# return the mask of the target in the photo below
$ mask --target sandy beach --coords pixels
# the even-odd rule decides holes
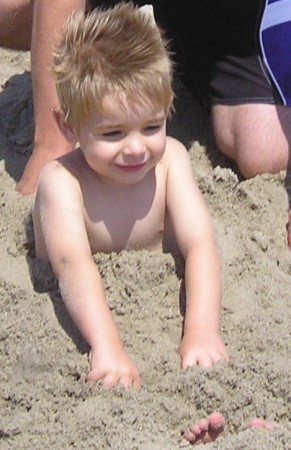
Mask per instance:
[[[2,450],[23,449],[178,450],[182,434],[192,424],[214,411],[220,411],[225,416],[227,424],[225,435],[215,442],[194,447],[207,450],[291,450],[291,256],[286,244],[287,213],[289,201],[286,187],[288,183],[285,171],[275,176],[266,175],[245,181],[217,151],[212,141],[207,118],[179,83],[177,87],[176,112],[169,125],[169,133],[181,139],[189,149],[193,164],[193,170],[213,217],[223,266],[223,291],[221,324],[222,334],[231,355],[230,363],[221,363],[211,370],[196,368],[181,372],[176,348],[182,332],[183,292],[183,261],[171,255],[138,251],[107,255],[97,254],[95,258],[103,276],[108,300],[128,351],[140,369],[143,385],[138,393],[120,388],[105,390],[98,384],[84,383],[89,366],[87,346],[75,328],[63,307],[50,267],[35,260],[31,211],[33,197],[21,197],[14,189],[31,151],[33,123],[29,53],[0,51],[0,203],[0,262],[1,316],[0,339],[1,364],[0,377],[0,446]],[[242,425],[256,416],[278,423],[273,432],[260,429],[241,430]]]

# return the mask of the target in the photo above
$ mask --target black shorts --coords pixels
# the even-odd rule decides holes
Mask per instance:
[[[258,27],[262,12],[262,7],[265,2],[261,0],[171,0],[160,0],[146,1],[138,0],[134,3],[141,5],[147,3],[153,4],[157,22],[164,28],[170,39],[177,64],[176,71],[183,79],[190,91],[207,107],[217,104],[233,105],[248,103],[258,103],[273,104],[280,103],[279,97],[269,79],[263,65],[258,44]],[[118,2],[114,0],[92,1],[93,6],[100,5],[107,7]]]

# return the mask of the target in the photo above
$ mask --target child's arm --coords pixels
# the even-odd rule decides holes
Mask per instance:
[[[104,387],[112,387],[118,384],[140,388],[140,378],[136,368],[125,351],[121,339],[109,308],[106,302],[101,276],[92,257],[84,222],[83,199],[77,180],[57,162],[50,162],[45,168],[41,176],[36,201],[34,215],[39,218],[41,232],[45,240],[46,249],[52,268],[58,279],[62,298],[69,313],[91,348],[90,356],[91,370],[87,377],[88,380],[103,380]]]
[[[169,139],[167,155],[168,159],[167,194],[167,206],[173,225],[177,241],[185,260],[186,310],[184,324],[183,337],[179,346],[178,351],[181,357],[181,366],[185,369],[189,366],[198,364],[208,368],[221,359],[228,359],[228,353],[219,335],[221,284],[220,262],[215,242],[214,232],[210,217],[202,196],[195,182],[189,156],[183,145],[173,139]]]

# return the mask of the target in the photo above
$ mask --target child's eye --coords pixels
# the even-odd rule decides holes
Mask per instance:
[[[144,132],[149,133],[153,133],[157,132],[161,129],[162,125],[163,124],[152,124],[154,125],[150,125],[144,128]]]
[[[117,138],[121,136],[122,136],[122,131],[118,130],[111,130],[113,131],[103,132],[102,135],[103,137],[108,138]]]

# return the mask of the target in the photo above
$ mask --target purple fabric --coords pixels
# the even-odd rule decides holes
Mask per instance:
[[[266,0],[265,8],[260,27],[260,42],[263,58],[269,74],[281,97],[283,104],[291,107],[291,0]]]

